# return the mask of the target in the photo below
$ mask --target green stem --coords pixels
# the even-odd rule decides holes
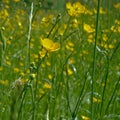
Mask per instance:
[[[120,80],[120,76],[119,79],[118,79],[116,84],[115,87],[114,91],[113,92],[109,101],[105,110],[105,114],[109,113],[108,112],[108,110],[113,99],[115,95],[115,91],[116,93]]]
[[[36,97],[38,85],[39,75],[39,69],[42,62],[43,62],[46,57],[48,53],[47,51],[45,55],[42,59],[40,57],[37,65],[36,76],[36,81],[34,91],[34,96],[33,100],[34,98],[33,105],[33,117],[34,119],[33,120],[35,119],[36,105],[36,99],[37,95]]]
[[[22,110],[24,102],[25,97],[27,92],[27,90],[25,90],[23,94],[22,100],[20,106],[18,114],[18,116],[17,120],[20,120],[20,114]]]
[[[120,78],[120,76],[116,84],[115,88],[111,97],[109,101],[105,110],[105,114],[106,114],[113,99],[115,93],[119,84]],[[113,58],[115,54],[120,46],[120,42],[118,42],[115,48],[112,53],[112,54],[109,59],[110,62]],[[102,99],[102,101],[103,101],[103,100]],[[101,106],[102,106],[102,105],[101,104]],[[102,113],[102,110],[101,111]]]
[[[21,104],[20,104],[20,107],[18,112],[18,117],[17,117],[17,120],[20,120],[20,115],[23,108],[23,104],[24,104],[25,98],[26,97],[27,91],[29,87],[31,88],[32,86],[29,85],[31,84],[32,80],[30,80],[24,85],[24,87],[20,94],[19,97],[18,97],[17,102],[18,102],[19,99],[22,97]],[[32,98],[32,102],[33,102],[33,98]],[[32,93],[31,93],[32,94]],[[33,97],[33,96],[32,96]]]
[[[69,86],[68,73],[66,68],[67,77],[66,82],[66,95],[67,103],[67,107],[70,112],[71,116],[72,116],[72,111],[70,105],[69,91],[70,92]]]
[[[31,32],[32,26],[31,28],[32,24],[33,12],[33,1],[31,4],[31,9],[29,17],[29,23],[28,30],[27,43],[27,54],[26,58],[27,56],[26,63],[26,68],[28,68],[30,64],[30,42],[31,36]]]
[[[105,81],[102,95],[102,99],[100,111],[100,118],[102,119],[103,106],[104,102],[104,98],[107,84],[108,77],[109,71],[109,62],[110,62],[109,58],[107,58],[107,62],[106,69]]]
[[[100,0],[98,0],[97,13],[96,20],[96,24],[95,35],[95,39],[93,53],[93,61],[92,74],[92,78],[91,91],[91,120],[93,120],[94,115],[93,108],[93,100],[94,86],[95,73],[96,69],[95,71],[96,61],[96,50],[98,35],[99,21],[100,11],[99,13],[100,9]]]
[[[29,87],[31,88],[31,95],[32,99],[31,97],[32,101],[32,105],[33,107],[34,108],[34,95],[33,86]],[[32,120],[35,120],[35,116],[34,112],[31,113],[33,113],[32,116]],[[33,109],[33,111],[35,110]]]
[[[64,41],[68,39],[70,37],[79,30],[75,30],[71,32],[66,36],[65,37],[63,40]]]
[[[60,16],[59,13],[56,19],[55,23],[50,30],[48,35],[47,36],[48,39],[51,34],[53,30],[56,26],[57,24],[60,20]]]
[[[0,67],[3,69],[4,56],[4,52],[2,48],[1,49],[1,56],[0,61],[1,59],[0,63]],[[4,74],[4,70],[2,70],[1,74],[1,78],[0,79],[3,80],[4,78],[3,79]]]
[[[80,105],[83,98],[82,95],[85,89],[86,82],[87,78],[87,71],[85,74],[85,80],[81,91],[78,98],[75,108],[72,114],[72,120],[74,120],[78,112],[79,108]]]

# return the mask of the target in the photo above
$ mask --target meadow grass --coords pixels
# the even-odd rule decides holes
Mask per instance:
[[[120,59],[119,55],[120,47],[120,42],[119,38],[120,32],[120,3],[117,1],[105,1],[97,0],[72,2],[58,1],[41,1],[37,0],[25,1],[15,0],[11,1],[8,0],[0,1],[0,97],[0,120],[120,120],[120,87],[119,89],[120,82]]]

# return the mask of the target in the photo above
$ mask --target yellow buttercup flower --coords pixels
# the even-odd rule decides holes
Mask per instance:
[[[39,53],[40,57],[43,58],[46,56],[47,51],[44,49],[42,49]]]
[[[52,87],[49,83],[45,83],[44,86],[44,88],[49,89],[53,88]]]
[[[114,47],[114,45],[110,44],[108,45],[109,49],[113,49]]]
[[[4,85],[8,85],[9,83],[9,81],[7,80],[2,80],[1,79],[0,84]]]
[[[67,3],[66,4],[66,8],[69,15],[72,16],[76,17],[80,15],[80,14],[85,12],[85,6],[83,6],[80,2],[76,2],[72,4],[69,2]]]
[[[0,72],[3,71],[3,67],[0,67]]]
[[[14,0],[14,2],[20,2],[20,0]]]
[[[54,42],[51,40],[47,38],[43,39],[41,41],[42,46],[49,52],[53,52],[59,50],[60,48],[60,44],[56,42]]]
[[[49,80],[52,80],[53,78],[53,77],[50,73],[48,76]]]
[[[44,27],[45,27],[49,26],[53,18],[53,15],[51,14],[47,16],[42,18],[41,23]]]
[[[120,3],[117,3],[113,5],[115,9],[116,7],[116,9],[120,8]]]
[[[68,75],[72,75],[73,73],[72,69],[69,67],[68,67],[67,71]]]
[[[15,74],[16,73],[20,72],[20,69],[16,67],[14,69]]]
[[[78,27],[78,23],[77,19],[73,19],[72,22],[72,26],[73,28],[77,28]]]
[[[66,24],[62,24],[60,28],[59,27],[58,31],[61,36],[63,36],[65,31],[67,27],[67,25]]]
[[[101,6],[100,9],[100,14],[106,14],[106,12]]]
[[[107,41],[108,39],[107,35],[105,34],[103,34],[103,41]]]
[[[52,14],[51,14],[47,16],[42,18],[41,23],[45,23],[46,24],[50,22],[52,20],[53,16]]]
[[[116,19],[115,22],[116,24],[120,25],[120,20]]]
[[[90,118],[86,116],[82,115],[81,118],[82,116],[82,120],[90,120]]]
[[[93,97],[93,102],[100,103],[102,101],[100,99]]]
[[[95,29],[90,26],[91,25],[85,24],[84,25],[84,30],[89,33],[95,32]]]
[[[106,12],[101,6],[100,9],[100,14],[106,14]],[[97,14],[97,10],[95,9],[94,8],[94,13]]]

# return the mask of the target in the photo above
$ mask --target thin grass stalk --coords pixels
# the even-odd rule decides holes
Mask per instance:
[[[0,61],[0,67],[3,68],[5,55],[6,43],[6,39],[3,33],[5,28],[3,26],[0,30],[0,43],[3,43],[1,44],[0,45],[0,56],[1,54],[0,58],[1,56]],[[1,75],[1,80],[5,79],[4,78],[4,70],[2,70]]]
[[[85,74],[85,80],[81,91],[78,98],[76,105],[72,114],[72,120],[74,120],[75,119],[79,109],[79,107],[83,98],[82,95],[85,89],[86,82],[87,78],[87,71]]]
[[[1,49],[1,60],[0,63],[1,61],[0,66],[3,70],[3,68],[4,56],[4,52],[2,48]],[[1,78],[0,79],[3,80],[4,76],[3,78],[4,74],[4,71],[2,70],[1,74]]]
[[[116,46],[112,53],[111,57],[110,58],[110,62],[112,60],[115,54],[120,46],[120,41],[119,41]]]
[[[2,58],[3,54],[2,56],[3,53],[2,46],[0,46],[0,67],[2,67]]]
[[[120,41],[116,46],[112,53],[113,54],[109,57],[107,57],[107,63],[106,70],[105,83],[103,84],[105,84],[103,89],[102,98],[101,106],[100,111],[100,116],[102,120],[102,114],[104,101],[104,97],[106,89],[107,81],[108,76],[109,72],[109,67],[110,61],[112,61],[114,55],[120,46]],[[114,95],[113,93],[113,97],[112,95],[110,100],[111,101],[109,101],[107,106],[109,107],[110,104],[112,99],[113,99]],[[107,112],[107,108],[106,107],[105,114]],[[116,87],[115,86],[115,88],[116,88]],[[114,90],[115,90],[115,89],[114,88]]]
[[[117,88],[119,84],[120,78],[120,76],[115,86],[115,88],[112,95],[111,96],[110,100],[109,101],[105,110],[105,114],[107,114],[107,112],[112,101]],[[110,62],[113,58],[116,52],[120,46],[120,41],[116,46],[112,53],[111,58],[110,56],[109,60]],[[101,109],[101,111],[102,111],[102,110]]]
[[[65,13],[61,14],[59,12],[59,16],[58,25],[56,23],[57,26],[56,31],[53,33],[52,38],[53,40],[55,37],[55,36],[57,33],[61,25],[60,23],[59,25],[61,18],[62,20],[65,15]]]
[[[71,117],[72,115],[72,111],[70,105],[70,104],[69,91],[70,91],[69,86],[69,81],[67,76],[66,83],[66,92],[67,104],[67,108],[70,112]],[[66,71],[68,77],[68,73],[66,69]]]
[[[70,24],[72,18],[70,17],[69,17],[66,28],[64,32],[63,36],[65,36],[63,39],[64,42],[68,37],[68,34],[66,37],[66,34],[69,28],[69,24]]]
[[[57,26],[55,31],[52,35],[52,39],[54,39],[56,34],[57,34],[58,31],[61,25],[60,23],[59,25],[61,19],[62,20],[64,18],[65,14],[64,12],[62,13],[57,14],[59,15],[58,26],[56,23]]]
[[[20,106],[18,113],[18,117],[17,120],[20,120],[20,116],[23,106],[25,98],[27,91],[26,89],[23,94]]]
[[[27,69],[30,65],[30,47],[31,33],[32,25],[33,13],[33,9],[34,5],[33,7],[33,1],[31,4],[31,8],[29,18],[29,24],[28,29],[27,42],[27,49],[26,62],[26,67]]]
[[[60,14],[58,14],[56,20],[54,24],[50,30],[47,36],[48,39],[51,34],[53,30],[56,26],[60,20],[60,16],[61,18]]]
[[[67,90],[66,94],[67,100],[68,110],[70,111],[71,117],[72,115],[72,111],[70,105],[70,104],[69,91],[70,91],[69,86],[68,77],[67,80]]]
[[[100,119],[102,119],[102,115],[104,102],[104,98],[107,84],[108,77],[109,71],[109,67],[110,61],[108,56],[107,59],[106,72],[105,79],[104,86],[102,94],[102,100],[100,110]]]
[[[28,88],[30,88],[32,92],[31,93],[32,94],[32,104],[33,104],[33,100],[35,99],[33,98],[33,91],[32,90],[34,90],[32,89],[31,82],[32,82],[32,79],[30,79],[24,86],[23,90],[21,92],[17,100],[18,101],[21,98],[21,103],[20,103],[19,111],[18,111],[18,117],[17,117],[17,120],[20,120],[20,114],[21,114],[23,108],[23,105],[25,100],[26,94],[27,94],[27,90],[28,90]],[[22,98],[21,98],[22,97]]]
[[[47,56],[48,54],[48,52],[46,52],[45,56],[41,59],[40,57],[37,65],[37,71],[36,69],[37,74],[36,72],[36,78],[35,89],[35,93],[34,94],[36,99],[36,96],[37,88],[39,77],[39,72],[40,66]]]
[[[99,21],[100,17],[99,19],[100,15],[100,0],[98,0],[97,12],[96,21],[95,35],[95,39],[93,53],[93,59],[92,72],[92,78],[91,91],[91,120],[93,120],[94,115],[93,108],[93,100],[94,86],[95,73],[96,69],[95,71],[96,61],[96,50],[98,35]]]
[[[33,88],[34,90],[33,86],[29,87],[31,88],[31,95],[32,99],[31,97],[32,101],[32,105],[34,108],[34,92]],[[32,114],[33,112],[32,116],[32,120],[34,120],[34,116],[35,118],[34,113],[33,111]]]
[[[108,114],[108,110],[113,99],[115,95],[115,91],[116,93],[120,80],[120,76],[117,81],[113,92],[111,96],[109,101],[105,110],[105,114]]]
[[[64,81],[63,74],[65,67],[66,66],[68,61],[72,54],[73,53],[69,54],[64,63],[62,66],[60,78],[61,81]],[[56,91],[56,96],[58,96],[60,91],[60,83],[59,81],[58,87]]]
[[[73,31],[66,36],[65,37],[63,40],[64,41],[68,39],[70,37],[79,30],[75,30]]]
[[[67,58],[65,62],[63,64],[61,70],[60,76],[60,80],[58,81],[56,81],[56,86],[55,99],[54,104],[52,108],[53,108],[52,113],[52,117],[50,118],[54,117],[54,114],[56,105],[58,98],[58,97],[60,94],[60,86],[61,88],[60,83],[63,82],[64,80],[63,73],[66,63],[67,65],[68,60],[71,55],[71,53]],[[61,81],[62,82],[60,82],[60,81]],[[60,98],[59,97],[59,99],[60,99]]]
[[[48,108],[46,115],[46,120],[50,120],[49,117],[49,110]]]
[[[67,111],[69,111],[72,118],[72,112],[70,104],[69,91],[70,93],[69,84],[68,75],[67,66],[66,68],[67,77],[66,80],[66,93],[67,105]]]
[[[34,97],[33,100],[34,98],[33,105],[33,111],[32,116],[33,120],[35,120],[35,116],[36,108],[36,99],[37,95],[36,97],[38,85],[39,75],[39,71],[41,63],[44,61],[47,56],[48,52],[46,52],[45,56],[41,59],[40,57],[39,60],[37,64],[36,77],[36,81],[34,91],[33,95],[34,93]]]
[[[62,67],[61,66],[60,81],[58,81],[58,85],[56,84],[57,85],[57,88],[56,88],[56,94],[55,94],[55,98],[56,100],[54,101],[54,106],[52,108],[53,108],[53,111],[52,114],[54,114],[55,106],[58,98],[58,95],[60,95],[60,87],[62,86],[59,84],[64,81],[63,73],[65,68],[70,57],[72,56],[72,53],[68,55],[65,61],[63,64],[61,64]],[[62,81],[60,82],[60,81]],[[53,115],[52,116],[53,117]]]

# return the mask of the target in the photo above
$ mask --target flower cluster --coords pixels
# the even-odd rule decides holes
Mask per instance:
[[[69,2],[66,4],[66,8],[69,15],[74,17],[78,17],[81,13],[85,13],[85,9],[86,9],[84,5],[83,6],[80,2],[76,2],[72,4]]]

